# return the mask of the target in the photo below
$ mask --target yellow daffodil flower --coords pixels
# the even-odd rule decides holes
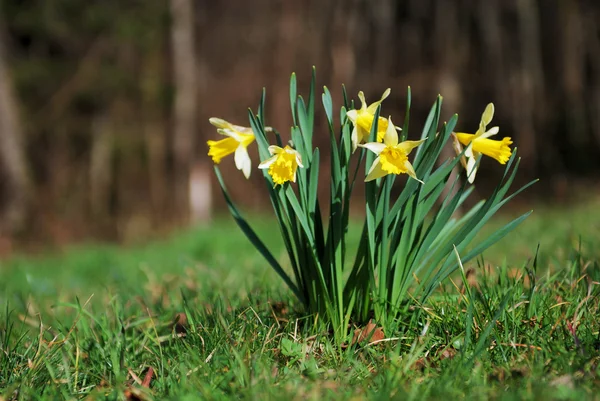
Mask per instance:
[[[494,106],[492,102],[487,106],[482,115],[479,128],[475,134],[459,133],[453,133],[454,137],[454,147],[457,153],[462,153],[462,145],[468,146],[464,154],[467,160],[460,160],[466,169],[469,183],[473,183],[477,170],[477,161],[482,154],[494,158],[501,164],[505,164],[509,159],[512,153],[509,145],[513,143],[510,137],[506,137],[501,140],[493,140],[488,138],[499,133],[499,127],[493,127],[486,131],[486,127],[492,120],[494,113]]]
[[[346,115],[352,122],[354,126],[351,137],[352,141],[353,152],[355,151],[359,143],[367,142],[369,138],[376,110],[383,100],[385,100],[390,94],[391,90],[388,88],[383,94],[380,100],[368,106],[367,105],[364,94],[361,90],[358,94],[358,96],[361,101],[361,109],[353,110],[348,111]],[[388,120],[379,116],[377,128],[377,142],[382,142],[387,129]]]
[[[303,167],[300,153],[289,146],[282,148],[278,146],[272,145],[268,149],[272,157],[260,163],[259,168],[262,169],[268,169],[268,173],[272,178],[275,185],[283,185],[286,181],[296,182],[296,172],[298,167]]]
[[[227,136],[227,138],[216,141],[211,140],[207,141],[209,148],[208,154],[212,159],[215,164],[219,164],[223,158],[235,152],[234,158],[237,169],[242,171],[245,177],[249,178],[251,171],[251,160],[247,151],[247,147],[256,139],[251,128],[235,125],[219,118],[209,118],[211,124],[218,128],[217,132],[222,135]]]
[[[413,149],[426,140],[412,141],[405,141],[398,144],[398,135],[390,117],[387,121],[387,129],[383,138],[383,143],[375,142],[367,143],[360,146],[370,150],[379,156],[374,160],[365,180],[367,182],[384,176],[390,174],[397,174],[405,173],[416,180],[422,183],[416,176],[413,166],[408,160],[408,156]]]

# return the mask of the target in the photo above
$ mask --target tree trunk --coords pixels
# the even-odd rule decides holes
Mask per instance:
[[[30,185],[23,143],[23,132],[20,125],[18,113],[7,65],[5,52],[2,21],[0,19],[0,160],[3,177],[2,194],[2,202],[0,206],[0,235],[10,235],[23,229],[27,218],[29,202],[29,191]]]
[[[192,0],[170,0],[170,7],[172,23],[171,30],[171,41],[173,61],[173,79],[176,92],[173,117],[173,142],[175,198],[175,205],[184,223],[188,223],[190,219],[190,201],[189,197],[190,175],[193,161],[196,130],[195,117],[197,109],[196,60],[195,52],[194,13]]]

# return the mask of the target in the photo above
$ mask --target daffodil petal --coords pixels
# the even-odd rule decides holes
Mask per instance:
[[[369,150],[378,155],[387,147],[384,143],[372,142],[358,145]]]
[[[491,128],[480,136],[478,137],[481,138],[488,138],[495,135],[499,132],[499,127],[497,126]]]
[[[490,123],[493,118],[494,114],[494,107],[493,103],[489,103],[483,113],[481,118],[481,122],[486,126]]]
[[[220,128],[216,131],[220,134],[224,136],[230,137],[234,139],[238,142],[242,142],[244,139],[243,135],[236,131],[232,129],[226,128]]]
[[[363,90],[358,93],[358,96],[361,102],[361,109],[367,110],[367,106]]]
[[[268,148],[270,154],[272,155],[276,155],[282,152],[284,149],[278,146],[274,145],[270,145]]]
[[[386,146],[396,146],[398,143],[398,136],[395,127],[392,122],[391,117],[389,117],[388,120],[388,124],[383,141]]]
[[[274,155],[266,160],[261,162],[258,167],[260,169],[264,169],[268,168],[276,161],[277,157],[277,155]]]
[[[215,117],[211,117],[210,119],[209,117],[209,122],[214,126],[218,128],[231,128],[231,124],[228,122],[220,118]]]
[[[354,152],[355,151],[357,147],[359,142],[358,135],[358,130],[356,126],[354,126],[351,136],[352,148],[352,152]]]
[[[353,109],[346,112],[346,115],[349,120],[352,121],[353,124],[355,124],[358,117],[358,111]]]
[[[406,169],[406,172],[409,176],[423,184],[425,183],[423,181],[418,179],[416,175],[416,173],[411,163],[407,160],[404,164],[404,168]]]
[[[469,144],[466,149],[464,154],[465,154],[466,157],[469,158],[475,157],[474,154],[471,144]]]
[[[367,110],[370,114],[374,114],[375,113],[378,106],[388,97],[391,92],[391,90],[389,87],[382,95],[382,96],[379,101],[375,102],[368,106]]]
[[[467,167],[466,169],[468,178],[468,182],[472,184],[474,182],[477,170],[477,158],[475,157],[468,157],[467,160]]]
[[[242,146],[238,146],[235,152],[234,158],[235,164],[238,170],[241,170],[246,178],[250,178],[251,168],[251,161],[248,153],[246,147]]]
[[[240,126],[232,124],[230,124],[233,129],[244,134],[254,134],[252,128],[248,127]],[[266,132],[266,127],[265,130]]]
[[[380,178],[388,174],[388,173],[381,168],[380,159],[378,156],[373,162],[373,163],[365,179],[365,182],[368,182],[378,178]]]
[[[422,144],[427,138],[424,138],[426,139],[415,141],[405,141],[397,145],[396,148],[397,148],[401,150],[407,155],[415,148]]]

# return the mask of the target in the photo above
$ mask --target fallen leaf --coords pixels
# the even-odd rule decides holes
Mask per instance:
[[[136,382],[141,385],[141,388],[130,385],[128,387],[124,392],[125,399],[128,401],[148,401],[152,400],[152,394],[150,390],[150,384],[154,375],[154,371],[152,367],[149,367],[144,376],[144,380],[140,382],[139,378],[130,370],[130,374],[135,381]]]
[[[428,356],[424,358],[420,358],[414,363],[413,368],[417,370],[424,370],[426,367],[435,366],[434,363],[446,359],[450,359],[454,358],[457,353],[456,349],[452,347],[448,347],[443,349],[438,350],[435,356]]]
[[[174,319],[173,326],[174,329],[177,334],[186,333],[187,331],[188,325],[189,327],[187,316],[185,313],[181,312],[177,313]]]
[[[154,371],[152,367],[149,367],[144,377],[144,379],[142,383],[142,387],[149,388],[150,386],[151,381],[153,377]]]
[[[378,341],[385,339],[385,335],[382,328],[373,323],[370,321],[362,330],[359,328],[354,331],[353,338],[351,342],[351,345],[361,342],[365,340],[369,341],[370,343]]]

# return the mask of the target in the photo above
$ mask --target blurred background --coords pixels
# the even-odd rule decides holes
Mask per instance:
[[[317,67],[318,87],[329,86],[339,107],[343,82],[352,98],[363,89],[369,102],[377,100],[388,86],[393,90],[382,111],[402,119],[408,85],[413,89],[411,136],[416,137],[437,94],[444,95],[444,119],[457,111],[460,131],[474,132],[486,103],[495,102],[496,114],[492,125],[500,125],[500,136],[512,136],[522,158],[521,180],[542,179],[528,194],[562,202],[575,190],[597,191],[600,168],[600,2],[593,0],[404,0],[209,1],[195,0],[0,0],[0,254],[7,254],[21,243],[61,244],[88,239],[135,241],[207,220],[223,208],[205,141],[219,137],[207,118],[217,116],[240,125],[247,125],[247,107],[256,108],[263,86],[267,91],[267,118],[270,125],[287,134],[291,123],[288,92],[290,72],[296,71],[301,89],[306,94],[312,65]],[[221,164],[233,197],[250,210],[267,212],[263,180],[256,170],[247,182],[228,157]],[[503,171],[495,162],[484,163],[477,181],[483,184]],[[259,163],[255,149],[250,150],[254,165]],[[322,146],[328,142],[323,128]]]

